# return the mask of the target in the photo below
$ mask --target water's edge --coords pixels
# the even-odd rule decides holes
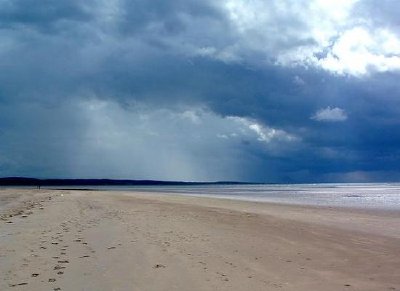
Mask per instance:
[[[400,183],[369,183],[367,184],[297,184],[289,185],[285,184],[279,185],[210,185],[188,186],[102,186],[73,187],[71,186],[65,187],[46,187],[46,189],[65,189],[96,190],[135,191],[161,193],[166,195],[173,194],[206,197],[223,198],[247,201],[269,202],[300,205],[332,206],[339,207],[349,207],[375,209],[385,209],[400,210]]]

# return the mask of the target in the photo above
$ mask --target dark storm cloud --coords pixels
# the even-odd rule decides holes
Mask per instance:
[[[242,2],[154,1],[44,1],[38,6],[32,1],[0,1],[0,20],[0,113],[0,175],[58,176],[100,176],[206,180],[230,179],[260,181],[338,181],[383,179],[385,171],[392,178],[398,177],[400,134],[399,127],[400,105],[399,71],[374,62],[373,56],[366,55],[357,70],[348,66],[346,52],[335,58],[338,64],[321,63],[335,47],[332,43],[328,46],[309,31],[319,26],[320,16],[308,17],[309,5],[294,5],[290,13],[276,5],[265,16],[261,8],[258,23],[251,15],[256,9],[247,4],[247,14],[237,14]],[[373,19],[365,29],[390,29],[390,33],[399,33],[393,11],[397,3],[384,0],[377,10],[372,7],[373,1],[359,1],[352,10],[357,17]],[[389,61],[396,44],[395,39],[378,34],[388,45],[384,47],[374,47],[374,53]],[[338,18],[328,18],[322,36],[340,41],[341,34],[331,33]],[[346,15],[347,4],[342,4],[335,15]],[[318,7],[318,13],[330,13],[331,8]],[[285,64],[295,51],[295,64]],[[322,51],[326,51],[325,56],[313,57]],[[159,162],[151,161],[156,156]]]
[[[40,2],[40,5],[37,1],[29,0],[18,0],[14,1],[0,1],[0,24],[2,28],[14,28],[16,29],[25,27],[31,29],[37,29],[43,32],[52,32],[57,33],[60,26],[63,22],[73,21],[75,22],[86,21],[90,20],[91,15],[82,3],[81,1],[63,1],[45,0]],[[85,3],[89,5],[90,1]]]
[[[185,19],[196,18],[204,18],[221,17],[222,15],[217,10],[212,8],[207,1],[201,2],[193,0],[186,1],[182,0],[172,1],[161,1],[163,0],[149,1],[138,0],[134,1],[123,1],[120,9],[122,10],[120,17],[118,21],[119,30],[124,33],[133,34],[144,31],[151,32],[151,28],[155,28],[154,32],[169,35],[177,34],[184,31],[187,25]]]

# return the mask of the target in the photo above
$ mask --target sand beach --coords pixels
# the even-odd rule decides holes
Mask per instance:
[[[370,210],[290,205],[236,201],[225,199],[190,197],[152,193],[105,191],[2,189],[0,193],[0,290],[190,290],[400,290],[400,213],[396,211]]]

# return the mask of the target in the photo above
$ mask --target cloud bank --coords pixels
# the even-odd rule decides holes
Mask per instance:
[[[20,175],[42,177],[99,177],[178,180],[239,180],[277,182],[396,180],[400,177],[399,160],[399,107],[400,34],[396,12],[400,10],[400,4],[392,0],[377,1],[368,0],[336,1],[330,4],[325,1],[258,1],[227,0],[221,1],[114,1],[92,0],[84,2],[71,0],[45,1],[39,6],[33,1],[3,1],[0,6],[0,176]]]

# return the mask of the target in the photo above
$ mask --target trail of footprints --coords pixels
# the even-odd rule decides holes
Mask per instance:
[[[18,218],[18,217],[22,218],[26,218],[33,213],[32,209],[33,210],[36,208],[40,210],[44,210],[43,203],[47,200],[51,200],[51,197],[49,197],[45,200],[35,201],[26,201],[22,203],[23,205],[9,213],[0,214],[0,220],[4,221],[5,223],[10,224],[14,223],[13,218]]]
[[[14,210],[10,213],[0,215],[0,220],[1,220],[8,224],[13,224],[15,220],[19,218],[24,219],[35,212],[32,211],[35,209],[44,210],[44,204],[46,200],[50,201],[52,199],[50,196],[39,201],[26,201],[22,202],[22,206]],[[27,282],[17,282],[19,283],[9,284],[9,287],[13,287],[29,285]],[[30,260],[24,257],[22,267],[27,267]],[[30,277],[36,277],[40,274],[34,273]],[[31,257],[38,257],[38,254],[32,254]],[[11,271],[8,271],[8,275],[9,275],[12,276]],[[11,277],[7,276],[6,279]],[[16,250],[11,250],[14,252]]]
[[[96,253],[83,238],[82,233],[85,228],[91,228],[97,224],[96,220],[91,220],[86,223],[81,222],[72,219],[62,223],[55,229],[47,229],[40,231],[40,238],[37,247],[30,250],[31,254],[30,259],[24,259],[20,269],[26,269],[31,264],[40,266],[35,273],[27,274],[26,272],[24,281],[9,283],[8,287],[17,287],[29,285],[33,280],[40,280],[41,283],[51,284],[54,291],[63,290],[57,284],[67,270],[70,260],[80,260],[90,258],[90,253]],[[74,248],[82,246],[84,255],[74,258],[70,258],[68,252],[70,245],[68,242],[72,243]],[[16,214],[0,218],[7,223],[13,223],[10,218],[20,214],[22,219],[33,213],[32,211],[27,212],[21,211]],[[48,267],[43,266],[43,262],[49,261],[54,262],[51,271],[52,275],[46,278],[39,271],[41,270],[48,274]],[[39,203],[29,203],[28,211],[38,205],[40,209],[44,209],[43,205],[44,199]],[[15,275],[11,278],[7,277],[8,280],[16,280]],[[50,196],[47,200],[51,200]]]

